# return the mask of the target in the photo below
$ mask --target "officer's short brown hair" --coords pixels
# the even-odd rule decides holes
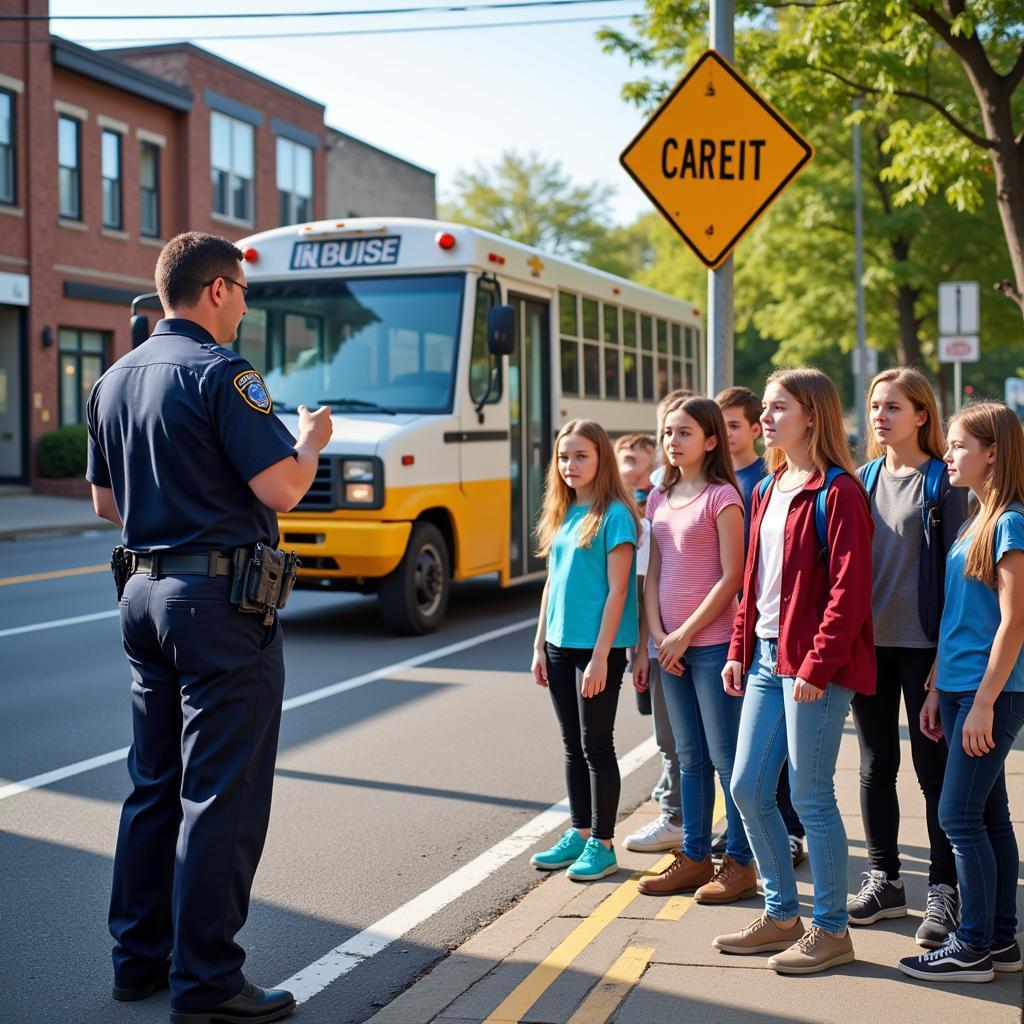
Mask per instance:
[[[716,401],[723,412],[733,408],[741,407],[748,422],[752,426],[759,422],[762,409],[762,400],[752,391],[748,388],[740,386],[734,386],[724,390],[716,396]]]
[[[163,248],[156,264],[155,283],[162,305],[169,310],[192,306],[198,301],[204,287],[219,277],[238,278],[239,264],[245,259],[242,251],[223,237],[199,232],[186,232],[173,237]]]

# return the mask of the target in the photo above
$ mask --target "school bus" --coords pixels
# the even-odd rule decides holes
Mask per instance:
[[[544,563],[535,555],[531,532],[539,508],[552,442],[560,423],[577,416],[598,419],[612,435],[654,428],[654,403],[674,387],[699,388],[704,361],[699,311],[690,304],[568,260],[459,224],[405,218],[366,218],[301,224],[255,234],[237,243],[247,256],[248,309],[235,346],[265,377],[276,411],[294,432],[297,406],[331,405],[334,429],[310,491],[292,512],[280,516],[281,544],[301,556],[300,587],[376,593],[387,626],[401,633],[424,633],[435,629],[445,614],[451,582],[496,572],[503,586],[543,577]]]

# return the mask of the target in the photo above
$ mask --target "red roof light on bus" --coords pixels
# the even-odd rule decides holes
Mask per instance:
[[[246,262],[256,263],[259,258],[258,250],[252,247],[250,247],[244,250],[243,257]]]
[[[453,249],[456,244],[456,239],[454,235],[449,232],[438,232],[435,238],[436,242],[441,249],[447,251]]]
[[[488,254],[488,258],[490,262],[495,263],[499,265],[504,265],[506,261],[504,257],[496,253],[492,252]]]

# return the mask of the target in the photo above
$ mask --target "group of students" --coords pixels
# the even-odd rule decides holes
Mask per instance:
[[[779,370],[768,376],[763,401],[745,388],[730,388],[713,400],[685,391],[671,393],[658,407],[657,439],[635,434],[613,443],[599,423],[568,421],[558,433],[536,532],[539,552],[549,559],[532,663],[533,680],[550,691],[564,744],[571,825],[553,847],[532,857],[533,865],[585,883],[617,871],[613,840],[620,788],[613,733],[620,687],[629,662],[636,691],[648,692],[664,771],[655,793],[663,813],[625,841],[631,850],[675,852],[671,865],[637,884],[648,895],[692,893],[697,904],[727,904],[754,897],[763,879],[765,911],[745,929],[713,939],[716,950],[735,955],[773,954],[767,964],[781,974],[813,974],[855,960],[849,926],[908,914],[899,856],[900,695],[906,704],[913,764],[926,804],[930,852],[927,901],[916,939],[928,952],[900,960],[900,971],[923,980],[983,982],[1023,968],[1015,915],[1018,857],[1005,784],[1005,760],[1024,723],[1024,432],[1014,412],[997,402],[972,403],[950,419],[944,438],[933,391],[919,370],[897,367],[876,375],[867,393],[870,462],[854,467],[835,386],[820,370]],[[860,790],[869,866],[858,894],[848,897],[848,839],[835,798],[834,775],[846,718],[851,709],[861,749]],[[811,926],[801,921],[795,867],[807,856],[813,879]],[[727,827],[722,851],[713,844],[716,772],[724,792]]]

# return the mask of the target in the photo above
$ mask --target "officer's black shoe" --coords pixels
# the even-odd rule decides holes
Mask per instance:
[[[170,1024],[268,1024],[290,1015],[296,1007],[293,993],[283,990],[265,990],[246,981],[242,990],[235,996],[206,1011],[189,1012],[170,1010]]]
[[[158,975],[150,982],[134,986],[125,986],[113,985],[112,996],[115,1001],[139,1001],[150,997],[160,990],[168,987],[168,976],[170,965],[169,961],[165,967],[162,974]]]

